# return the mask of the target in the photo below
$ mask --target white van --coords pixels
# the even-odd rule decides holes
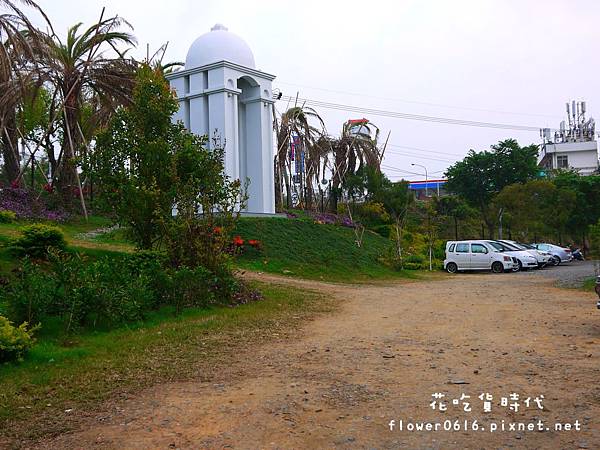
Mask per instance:
[[[444,269],[450,273],[455,273],[459,271],[472,270],[490,270],[495,273],[501,273],[507,271],[518,270],[518,262],[515,258],[496,249],[490,243],[483,240],[468,240],[464,241],[448,241],[446,245],[446,258],[444,261]]]

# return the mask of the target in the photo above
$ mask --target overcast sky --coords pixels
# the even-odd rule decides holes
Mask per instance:
[[[257,68],[277,76],[274,85],[291,97],[299,92],[301,97],[368,108],[488,122],[557,128],[565,113],[565,102],[572,99],[588,101],[588,114],[600,116],[599,64],[598,55],[600,2],[592,0],[474,0],[320,1],[132,0],[38,0],[60,35],[71,25],[80,21],[89,25],[98,19],[103,5],[109,14],[120,14],[133,25],[139,42],[138,55],[144,55],[147,42],[152,50],[169,41],[167,59],[184,61],[188,48],[195,38],[208,31],[216,23],[222,23],[246,40],[254,52]],[[514,137],[523,145],[540,142],[539,133],[437,124],[372,116],[367,118],[380,127],[383,137],[391,130],[390,145],[384,162],[387,174],[394,180],[402,176],[413,180],[425,177],[400,171],[424,173],[423,169],[410,165],[415,163],[427,166],[430,179],[440,177],[447,166],[464,156],[469,149],[482,150],[502,139]],[[339,135],[343,121],[364,115],[320,108],[330,134]],[[280,101],[277,110],[285,110],[286,104]]]

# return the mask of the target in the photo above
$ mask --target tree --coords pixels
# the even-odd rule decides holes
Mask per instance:
[[[553,177],[554,184],[559,188],[567,189],[575,192],[575,199],[573,203],[573,207],[566,224],[566,228],[570,231],[572,236],[582,240],[582,246],[586,247],[586,236],[589,226],[597,223],[600,218],[600,175],[586,176],[582,176],[576,173],[570,172],[560,172]]]
[[[546,234],[561,236],[566,231],[566,226],[572,211],[576,196],[573,190],[562,187],[558,187],[550,180],[531,180],[525,183],[517,183],[506,186],[496,197],[495,203],[509,214],[514,231],[520,234],[522,240],[526,240]]]
[[[379,128],[365,119],[358,122],[354,121],[349,121],[344,124],[342,130],[340,137],[336,139],[330,139],[333,163],[332,172],[332,188],[334,196],[333,207],[337,207],[337,198],[340,193],[349,180],[357,175],[360,176],[362,171],[366,174],[365,168],[369,167],[379,171],[381,162],[383,155],[378,146]]]
[[[514,183],[525,182],[535,177],[538,171],[537,164],[537,156],[538,150],[536,144],[521,148],[514,139],[507,139],[491,147],[491,151],[476,152],[471,150],[465,158],[451,166],[446,172],[448,180],[447,187],[449,191],[459,195],[470,205],[479,210],[488,229],[488,233],[491,238],[494,234],[494,228],[496,221],[496,211],[492,202],[495,196],[506,186]]]
[[[103,19],[81,32],[81,23],[69,28],[64,42],[54,34],[45,34],[37,50],[42,80],[52,85],[59,102],[54,103],[51,117],[61,123],[62,140],[60,153],[55,161],[53,151],[48,155],[53,167],[53,179],[65,197],[70,197],[74,187],[78,187],[77,178],[77,158],[85,157],[85,138],[82,128],[83,112],[87,104],[95,104],[94,114],[101,116],[113,111],[120,105],[126,105],[131,99],[136,63],[123,57],[124,53],[116,50],[120,44],[135,45],[135,38],[130,34],[119,29],[124,26],[129,27],[128,23],[120,17],[116,16],[108,19]],[[109,50],[115,53],[112,57],[108,55]]]
[[[175,174],[172,165],[173,151],[191,143],[184,141],[183,129],[171,123],[171,116],[177,111],[178,105],[169,87],[158,72],[153,71],[148,67],[144,67],[139,70],[131,107],[119,109],[113,117],[108,128],[97,136],[96,150],[91,158],[91,171],[101,187],[99,194],[99,199],[103,208],[113,212],[121,223],[129,227],[139,248],[148,249],[156,247],[162,234],[161,229],[164,218],[170,216],[174,205],[174,192]]]
[[[325,125],[322,119],[314,109],[303,105],[290,108],[282,114],[279,120],[274,114],[274,125],[277,142],[277,149],[274,162],[275,176],[275,192],[276,208],[279,210],[283,209],[283,185],[286,191],[287,207],[291,207],[292,192],[295,184],[292,178],[294,173],[290,154],[292,144],[294,148],[294,159],[303,157],[304,169],[303,176],[300,183],[300,191],[295,193],[298,197],[300,205],[309,208],[313,202],[315,185],[320,189],[320,181],[324,174],[330,147],[323,138]],[[311,122],[317,124],[311,126]]]
[[[26,96],[31,97],[32,88],[36,85],[34,74],[36,68],[34,55],[34,47],[39,41],[39,34],[26,15],[18,6],[23,5],[34,9],[49,23],[45,15],[36,3],[30,0],[0,0],[0,8],[4,8],[5,12],[0,14],[0,146],[4,163],[3,170],[5,178],[11,182],[18,182],[20,171],[20,158],[18,146],[17,111]]]
[[[402,266],[402,246],[403,232],[409,209],[414,201],[414,196],[412,192],[409,188],[409,183],[405,180],[394,182],[384,179],[382,186],[376,195],[376,200],[381,202],[392,219],[395,233],[396,251],[396,255]]]
[[[439,216],[446,216],[452,218],[454,226],[454,236],[455,240],[459,240],[459,221],[467,218],[472,213],[472,209],[460,198],[456,196],[444,196],[442,197],[434,197],[434,202],[436,211]]]
[[[205,145],[207,137],[199,137],[187,131],[181,123],[173,124],[171,118],[178,108],[178,103],[160,69],[152,69],[146,64],[139,69],[131,106],[119,110],[112,119],[108,128],[98,135],[96,149],[91,159],[91,170],[102,187],[99,194],[102,205],[116,216],[119,222],[130,229],[138,247],[142,249],[166,249],[175,267],[202,265],[212,270],[220,265],[226,233],[215,231],[215,227],[231,226],[231,219],[245,204],[239,180],[232,181],[224,174],[223,149],[208,150]],[[178,213],[173,216],[174,208]]]

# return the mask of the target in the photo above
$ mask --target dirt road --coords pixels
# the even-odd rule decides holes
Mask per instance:
[[[600,448],[600,311],[596,311],[594,294],[555,288],[551,279],[535,274],[515,275],[468,274],[424,282],[404,282],[382,285],[343,286],[314,283],[299,283],[340,298],[340,311],[308,323],[296,340],[283,340],[250,352],[244,351],[225,363],[221,374],[210,381],[161,385],[119,405],[119,413],[106,420],[97,420],[89,429],[42,444],[54,448],[308,448]],[[441,423],[439,431],[406,431],[409,422]],[[543,431],[510,431],[511,423],[533,423],[537,430],[541,419]],[[519,394],[518,412],[501,405],[501,397]],[[445,412],[430,407],[435,392],[444,394]],[[491,412],[484,412],[484,401],[477,397],[484,392],[492,395]],[[571,424],[572,431],[554,431],[555,422]],[[456,422],[461,431],[443,431],[443,427]],[[389,421],[395,420],[394,429],[390,432]],[[470,396],[453,405],[463,394]],[[475,419],[479,429],[472,430]]]

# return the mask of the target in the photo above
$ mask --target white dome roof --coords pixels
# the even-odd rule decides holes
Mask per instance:
[[[197,38],[193,43],[188,51],[185,65],[185,69],[191,69],[204,66],[215,62],[226,61],[250,68],[255,68],[255,63],[253,54],[247,43],[241,38],[235,34],[228,31],[226,27],[220,24],[216,24],[209,32]]]

